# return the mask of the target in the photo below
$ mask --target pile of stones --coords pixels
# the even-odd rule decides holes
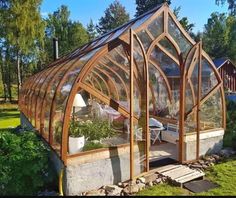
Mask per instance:
[[[136,180],[131,183],[129,182],[121,182],[117,184],[119,185],[106,185],[97,190],[94,190],[82,193],[81,195],[86,196],[126,196],[133,195],[146,188],[147,188],[163,183],[169,182],[168,178],[167,177],[157,173],[158,172],[154,172],[146,175],[142,177],[137,178]],[[225,159],[226,158],[236,155],[236,151],[230,148],[227,148],[220,151],[219,154],[214,154],[207,156],[201,157],[203,158],[196,162],[186,164],[191,168],[196,169],[203,171]]]
[[[233,156],[236,155],[236,151],[235,151],[231,148],[225,148],[220,151],[219,154],[214,154],[207,156],[202,157],[201,159],[196,162],[190,163],[189,162],[188,166],[193,169],[197,169],[203,171],[207,169],[212,166],[213,166],[223,160]]]
[[[167,182],[167,177],[166,177],[154,172],[155,173],[151,173],[142,177],[137,178],[136,180],[131,183],[132,182],[121,182],[117,184],[119,185],[108,185],[104,186],[97,190],[94,190],[82,193],[81,195],[88,196],[96,196],[94,195],[101,196],[127,196],[135,194],[144,189],[152,186],[166,182]]]

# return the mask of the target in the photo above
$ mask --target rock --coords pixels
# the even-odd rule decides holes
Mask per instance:
[[[124,188],[121,188],[115,185],[107,185],[106,187],[105,185],[106,194],[109,196],[120,196],[121,192],[123,189]]]
[[[129,185],[124,188],[123,191],[124,195],[129,195],[139,192],[140,187],[139,184],[132,184],[134,185]]]
[[[220,160],[220,156],[215,154],[213,154],[212,157],[217,161],[219,161]]]
[[[162,179],[160,178],[158,178],[154,181],[158,184],[162,182]]]
[[[146,180],[144,177],[139,177],[141,178],[138,178],[136,182],[138,181],[139,184],[140,182],[145,184]]]
[[[197,168],[201,169],[202,167],[202,165],[198,164],[194,163],[196,164],[192,164],[191,167],[192,168]]]
[[[144,183],[140,183],[138,185],[139,187],[139,191],[145,189],[145,185],[146,186]]]
[[[203,170],[204,169],[207,169],[209,167],[206,165],[202,165]]]
[[[146,183],[155,181],[157,178],[157,174],[153,173],[155,174],[151,173],[153,174],[149,174],[144,176],[145,180]]]
[[[118,183],[118,187],[119,187],[123,188],[123,184],[124,183],[120,182]]]
[[[93,190],[86,192],[86,194],[84,195],[89,196],[106,196],[105,190],[104,189],[100,189],[98,190]]]
[[[149,187],[152,187],[153,185],[153,181],[152,183],[151,181],[147,183],[148,188]]]
[[[203,165],[205,163],[204,160],[198,160],[198,164],[199,163]]]

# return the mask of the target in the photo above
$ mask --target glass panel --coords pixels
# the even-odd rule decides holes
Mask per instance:
[[[200,114],[200,123],[201,131],[208,130],[208,129],[221,128],[222,126],[222,106],[221,95],[220,88],[216,93],[211,96],[200,108],[201,109]]]
[[[119,73],[112,71],[114,70],[109,69],[109,67],[105,66],[103,65],[105,64],[98,64],[97,68],[100,68],[105,73],[110,76],[110,77],[113,81],[114,82],[117,84],[115,85],[119,93],[119,101],[116,102],[120,103],[123,107],[123,103],[127,101],[128,93],[126,92],[127,88],[128,88],[127,83],[123,82],[125,81],[122,82],[122,78],[120,77]]]
[[[180,75],[180,73],[179,66],[159,48],[157,47],[155,47],[150,56],[151,60],[155,62],[159,66],[160,66],[162,70],[165,74],[167,76],[171,78],[175,77],[179,77]]]
[[[163,71],[167,78],[171,89],[172,99],[171,103],[168,104],[169,108],[169,115],[165,117],[167,117],[173,119],[174,119],[178,118],[179,110],[179,99],[180,79],[180,70],[178,65],[159,48],[157,47],[155,47],[150,56],[150,58],[156,65],[158,67]]]
[[[216,77],[213,69],[212,68],[212,67],[208,61],[203,57],[202,60],[202,98],[206,96],[212,89],[212,88],[218,84],[218,81]]]
[[[148,132],[146,129],[147,124],[146,122],[147,118],[146,105],[148,105],[148,101],[146,99],[146,92],[147,94],[146,86],[147,82],[146,81],[146,77],[144,74],[144,66],[145,68],[144,61],[144,57],[143,57],[141,52],[141,48],[135,38],[134,39],[134,70],[138,71],[136,75],[137,83],[133,82],[134,90],[133,96],[134,108],[134,114],[137,118],[137,121],[134,120],[133,126],[134,126],[133,130],[134,138],[134,175],[138,175],[143,172],[145,172],[147,167],[146,166],[146,145],[147,147],[146,140],[146,133]]]
[[[132,28],[134,30],[139,27],[150,18],[153,14],[154,13],[150,13],[137,20],[135,22],[130,28]]]
[[[180,49],[183,54],[184,58],[187,56],[188,51],[192,48],[192,44],[188,41],[179,29],[171,17],[170,15],[168,18],[168,31],[169,33],[178,45]]]
[[[91,59],[91,58],[100,48],[97,49],[92,51],[87,54],[79,59],[73,66],[65,75],[66,75],[65,80],[61,86],[61,89],[56,94],[55,101],[55,109],[53,109],[55,114],[52,120],[51,119],[52,125],[53,140],[53,145],[52,145],[59,153],[59,149],[61,146],[61,140],[60,142],[58,138],[55,137],[57,136],[61,137],[62,131],[62,127],[64,119],[64,115],[68,98],[70,92],[74,82],[76,78],[80,72],[81,68],[87,63],[87,61]],[[61,81],[61,79],[58,80]]]
[[[120,160],[121,163],[115,164],[115,170],[114,174],[119,174],[120,166],[128,166],[126,167],[129,171],[129,156],[130,158],[129,149],[129,143],[130,137],[129,124],[128,119],[111,107],[105,104],[101,101],[87,92],[82,90],[77,93],[73,102],[74,106],[71,113],[71,117],[69,131],[68,145],[69,149],[68,154],[70,155],[86,151],[99,149],[102,148],[111,148],[106,152],[110,152],[114,150],[112,153],[112,159],[116,162]],[[82,142],[78,145],[75,144],[76,139]],[[123,145],[127,145],[122,147],[122,150],[119,150],[119,145]],[[114,175],[114,179],[115,178],[120,181],[118,175]],[[58,141],[61,139],[60,134],[58,135]],[[127,176],[129,177],[129,172]]]
[[[168,106],[170,103],[170,102],[166,85],[163,78],[160,74],[158,70],[150,63],[149,66],[149,83],[152,90],[150,90],[149,95],[150,100],[149,104],[151,105],[149,108],[150,115],[162,117],[165,117],[169,115],[169,111]],[[153,98],[154,100],[154,105],[153,102]]]
[[[109,54],[108,58],[109,57],[116,63],[124,67],[124,69],[128,72],[130,71],[129,66],[130,68],[129,61],[126,54],[125,55],[124,48],[120,45],[118,46],[113,50],[112,49],[112,53],[109,53]]]
[[[137,33],[137,34],[141,41],[145,49],[146,50],[147,50],[152,42],[152,40],[145,30],[141,30],[141,31]]]
[[[119,37],[122,33],[126,31],[126,30],[130,24],[129,24],[125,26],[124,27],[117,30],[116,31],[106,42],[107,43]]]
[[[189,83],[187,83],[185,93],[185,112],[189,112],[192,108],[194,105],[194,101],[192,93],[192,90]]]
[[[92,81],[92,84],[93,82],[95,88],[101,92],[103,93],[103,90],[99,81],[96,79],[94,77],[91,73],[89,76],[88,74],[88,79],[89,77],[90,81]]]
[[[161,46],[165,49],[171,54],[178,60],[179,59],[178,56],[177,52],[173,45],[171,43],[167,38],[165,38],[160,41],[159,42]]]
[[[99,82],[102,89],[103,94],[109,96],[109,90],[108,86],[106,82],[102,77],[103,76],[101,76],[97,73],[93,71],[92,73],[91,71],[93,78],[97,79],[98,83]]]
[[[101,76],[102,76],[105,81],[106,81],[110,91],[111,97],[113,100],[117,101],[119,96],[118,94],[119,94],[117,89],[116,86],[115,82],[112,81],[111,78],[104,73],[103,73],[99,70],[97,68],[93,68],[93,71],[97,73]]]
[[[164,32],[164,27],[163,23],[164,19],[164,13],[161,14],[154,20],[149,24],[147,29],[148,29],[153,36],[155,38],[156,38]]]

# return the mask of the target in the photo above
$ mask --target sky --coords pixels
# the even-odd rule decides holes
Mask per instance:
[[[115,0],[43,0],[41,8],[41,14],[44,18],[49,14],[47,13],[52,13],[58,9],[62,5],[67,5],[70,11],[70,19],[72,20],[79,21],[86,27],[91,18],[94,23],[98,23],[99,18],[104,15],[105,9]],[[227,3],[223,6],[219,6],[215,5],[215,0],[172,0],[171,6],[172,10],[176,7],[181,6],[180,17],[188,17],[189,21],[195,25],[193,32],[203,31],[204,26],[207,22],[207,20],[210,16],[212,12],[227,12]],[[127,12],[130,14],[130,18],[134,18],[135,11],[135,0],[119,0],[122,5],[125,6]]]

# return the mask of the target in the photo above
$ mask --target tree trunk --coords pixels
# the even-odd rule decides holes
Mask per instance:
[[[6,56],[4,57],[6,57],[5,64],[6,70],[6,74],[5,78],[8,92],[8,97],[11,103],[12,101],[11,82],[11,76],[10,61],[10,56],[8,48],[7,48],[6,52]]]
[[[17,53],[17,73],[18,87],[18,101],[19,99],[19,93],[22,85],[21,76],[20,61],[20,54],[18,50]]]
[[[0,64],[1,68],[2,82],[3,86],[4,98],[5,103],[7,99],[7,89],[5,77],[5,73],[3,64],[4,64],[2,60],[1,60]]]

